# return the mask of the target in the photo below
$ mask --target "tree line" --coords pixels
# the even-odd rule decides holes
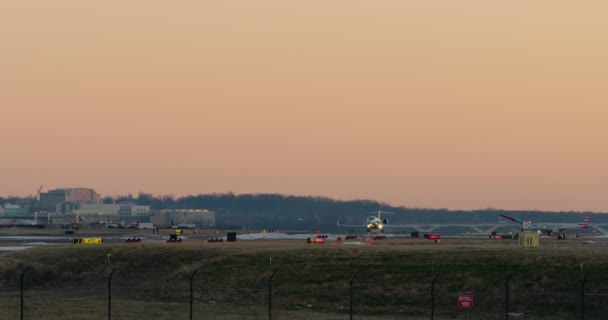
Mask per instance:
[[[338,200],[326,197],[273,194],[235,194],[231,192],[193,195],[178,197],[164,195],[158,196],[142,192],[136,196],[130,195],[103,198],[103,203],[118,203],[124,201],[130,201],[140,205],[149,205],[153,210],[168,209],[207,209],[216,212],[216,226],[228,229],[257,229],[312,230],[319,229],[324,231],[341,230],[345,229],[337,227],[337,223],[363,226],[366,217],[379,210],[393,212],[394,214],[382,216],[389,219],[389,224],[428,223],[496,223],[505,219],[499,216],[503,214],[527,221],[551,221],[578,222],[582,221],[582,212],[555,212],[532,210],[513,211],[491,208],[475,210],[459,210],[420,208],[396,206],[372,200]],[[29,205],[34,201],[33,197],[0,197],[0,204],[8,203]],[[594,214],[593,221],[598,222],[604,218]]]
[[[379,210],[393,212],[393,214],[382,216],[389,219],[389,224],[428,223],[488,223],[492,224],[506,220],[499,215],[503,214],[527,221],[551,221],[578,222],[582,221],[582,212],[554,212],[534,210],[525,210],[515,211],[490,208],[475,210],[457,210],[407,207],[403,206],[393,206],[389,204],[372,200],[338,200],[326,197],[273,194],[236,194],[229,192],[221,193],[190,195],[182,197],[156,196],[146,193],[140,193],[135,197],[131,195],[113,199],[109,198],[103,201],[132,201],[141,205],[149,205],[154,209],[207,209],[216,212],[216,221],[219,226],[227,228],[307,230],[311,229],[330,230],[344,230],[338,227],[337,223],[363,226],[366,217]],[[594,221],[600,220],[595,216]]]

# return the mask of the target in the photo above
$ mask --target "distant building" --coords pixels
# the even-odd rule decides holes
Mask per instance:
[[[89,224],[93,225],[98,224],[105,224],[110,222],[122,224],[130,224],[142,222],[150,222],[151,214],[151,210],[150,206],[145,206],[137,205],[131,201],[117,204],[71,204],[71,209],[59,215],[67,223],[72,222]]]
[[[92,215],[113,216],[132,217],[139,216],[137,217],[147,216],[151,216],[151,207],[149,206],[136,205],[135,203],[129,202],[114,204],[79,204],[72,209],[71,213],[79,215]]]
[[[151,216],[151,220],[155,225],[168,226],[183,224],[192,224],[199,228],[208,228],[215,225],[215,212],[204,209],[191,209],[187,210],[183,209],[184,210],[158,210]]]
[[[20,216],[24,216],[28,214],[29,212],[29,208],[25,206],[10,204],[6,204],[3,206],[5,207],[0,209],[1,211],[2,209],[1,215],[9,217]]]
[[[60,189],[49,190],[48,192],[40,193],[40,200],[38,204],[38,209],[49,211],[54,211],[60,213],[68,212],[73,209],[74,204],[101,204],[101,198],[99,194],[95,192],[95,190],[87,188],[58,188]]]

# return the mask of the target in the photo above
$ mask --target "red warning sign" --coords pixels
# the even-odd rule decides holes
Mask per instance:
[[[473,295],[469,294],[459,294],[458,297],[458,308],[463,309],[472,309],[473,305]]]

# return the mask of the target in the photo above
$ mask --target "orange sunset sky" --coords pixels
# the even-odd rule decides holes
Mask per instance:
[[[215,0],[52,1],[10,0],[0,1],[0,196],[34,194],[41,184],[46,189],[61,187],[92,187],[104,196],[143,192],[180,195],[219,192],[318,195],[342,199],[372,199],[405,206],[462,209],[483,208],[608,211],[608,1],[368,0]]]

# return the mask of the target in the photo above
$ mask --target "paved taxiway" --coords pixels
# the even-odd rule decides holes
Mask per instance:
[[[105,243],[122,243],[129,238],[140,238],[142,243],[163,243],[169,239],[169,235],[175,233],[175,229],[160,229],[158,235],[150,230],[118,229],[83,229],[75,231],[74,234],[66,234],[66,230],[58,229],[0,229],[0,252],[23,250],[34,247],[60,245],[73,245],[73,238],[94,237],[102,237]],[[509,239],[490,239],[486,236],[476,236],[457,234],[442,234],[442,238],[439,243],[423,238],[414,238],[401,234],[386,234],[386,239],[366,241],[365,234],[359,234],[356,239],[344,241],[340,244],[335,243],[338,237],[345,238],[345,234],[324,234],[327,236],[325,246],[343,245],[348,246],[418,246],[442,248],[499,248],[518,247],[518,241]],[[282,233],[278,232],[268,233],[252,231],[251,232],[237,231],[237,242],[245,244],[251,241],[258,242],[267,242],[269,246],[276,245],[281,242],[306,244],[306,239],[317,237],[315,233]],[[608,238],[604,237],[591,236],[564,240],[557,240],[553,238],[541,238],[541,248],[608,248]],[[218,233],[213,230],[183,230],[183,234],[179,236],[186,243],[206,243],[209,238],[220,238],[226,241],[226,232]]]

